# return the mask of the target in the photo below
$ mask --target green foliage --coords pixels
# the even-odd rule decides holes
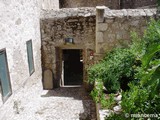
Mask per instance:
[[[129,85],[131,89],[129,91],[125,92],[123,92],[122,97],[123,95],[122,100],[122,101],[121,105],[124,111],[123,112],[131,114],[140,112],[141,111],[142,113],[147,104],[147,101],[149,97],[149,92],[151,92],[147,90],[149,89],[143,88],[139,87],[141,86],[136,86],[133,84],[129,84]]]
[[[109,98],[107,100],[105,94],[103,94],[100,102],[102,107],[102,108],[111,109],[113,108],[116,103],[114,99],[114,94],[109,94]]]
[[[108,91],[113,92],[115,92],[120,89],[120,85],[124,85],[125,81],[128,81],[125,83],[127,83],[133,79],[133,76],[134,70],[132,66],[134,65],[135,58],[133,54],[127,49],[118,48],[109,53],[104,59],[105,62],[106,60],[106,70],[104,74],[103,73],[103,77],[105,77],[105,79],[103,79],[104,83],[104,85]]]
[[[129,118],[125,117],[125,114],[118,114],[112,113],[108,118],[107,116],[105,120],[132,120],[132,119],[128,117]]]
[[[90,94],[95,102],[98,103],[99,103],[100,95],[99,96],[99,91],[98,90],[94,88],[91,92],[91,94]]]
[[[114,94],[110,94],[109,97],[109,99],[106,99],[106,96],[103,91],[103,84],[101,80],[96,80],[99,82],[96,82],[96,84],[94,88],[91,92],[91,95],[93,99],[96,103],[100,103],[102,108],[109,108],[109,109],[113,107],[115,105]]]
[[[88,81],[89,83],[94,84],[95,82],[95,80],[101,79],[100,75],[105,67],[104,63],[101,62],[99,63],[89,67],[88,70]]]
[[[100,100],[103,94],[103,84],[101,80],[99,79],[98,79],[94,88],[91,92],[91,95],[93,99],[96,103],[100,103]]]
[[[117,92],[120,88],[120,85],[123,84],[124,80],[124,77],[128,84],[128,81],[132,80],[133,76],[134,70],[132,66],[134,65],[135,58],[133,54],[127,49],[121,49],[119,48],[114,50],[108,54],[106,56],[101,62],[92,66],[88,69],[89,81],[90,83],[94,83],[95,79],[101,79],[103,82],[105,87],[109,93],[113,93]]]
[[[160,45],[151,44],[148,48],[146,54],[142,57],[141,62],[142,60],[142,67],[138,68],[139,72],[136,74],[136,78],[137,77],[141,79],[141,85],[144,86],[151,86],[152,88],[152,93],[153,95],[157,93],[154,92],[157,92],[158,93],[160,89],[160,73],[159,75],[160,71],[160,60],[158,59],[154,59],[156,54],[156,53],[160,52]]]
[[[118,48],[107,54],[105,58],[100,63],[93,66],[89,69],[89,78],[93,83],[97,79],[101,79],[108,92],[114,93],[119,90],[121,85],[125,83],[125,81],[130,82],[129,85],[130,89],[126,91],[123,91],[122,96],[122,101],[121,105],[123,110],[121,115],[117,115],[115,114],[111,115],[108,119],[116,119],[121,120],[125,119],[124,113],[135,114],[160,114],[160,103],[159,105],[160,97],[160,21],[151,20],[145,33],[143,37],[139,38],[137,34],[133,32],[131,36],[133,43],[129,48]],[[104,95],[102,90],[100,97],[99,102],[101,102],[102,106],[108,108],[112,108],[114,104],[114,101],[111,96],[107,102]]]
[[[143,55],[145,50],[144,51],[145,42],[140,38],[136,32],[132,31],[131,34],[132,43],[129,47],[130,52],[136,56],[136,59],[138,62]]]
[[[145,41],[146,45],[146,47],[149,45],[154,43],[155,44],[159,44],[160,42],[160,21],[156,21],[152,19],[148,24],[147,30],[146,30],[144,35],[142,39]]]
[[[135,114],[139,113],[140,114],[158,114],[160,111],[160,106],[159,104],[160,96],[156,94],[152,97],[150,95],[152,91],[153,90],[149,87],[144,87],[140,86],[130,85],[131,89],[129,91],[125,92],[123,92],[122,96],[122,101],[121,105],[123,110],[123,113]]]
[[[160,0],[157,0],[158,6],[160,6]]]
[[[130,84],[130,90],[126,92],[123,92],[122,96],[122,101],[121,105],[122,105],[123,112],[128,113],[137,113],[141,114],[146,113],[144,114],[155,113],[159,113],[160,111],[160,106],[158,102],[160,99],[160,94],[159,96],[160,90],[160,31],[160,26],[159,21],[157,22],[153,21],[149,24],[147,31],[145,33],[144,37],[142,38],[143,42],[143,46],[142,44],[141,49],[139,52],[141,54],[138,59],[140,60],[141,65],[137,66],[136,69],[137,73],[135,75],[135,79],[139,79],[141,81],[135,85],[136,84]],[[137,51],[136,55],[138,53]]]
[[[145,43],[145,50],[144,54],[141,58],[141,60],[142,66],[137,69],[138,73],[136,75],[137,78],[141,79],[141,86],[150,86],[152,89],[152,96],[159,93],[160,91],[160,58],[160,21],[155,22],[153,19],[149,26],[143,39],[144,39]]]

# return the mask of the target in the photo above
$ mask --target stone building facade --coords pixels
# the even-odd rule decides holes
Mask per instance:
[[[85,7],[91,7],[102,6],[106,6],[111,9],[128,9],[143,8],[141,7],[146,8],[155,7],[156,5],[157,0],[59,0],[60,6],[60,8],[70,8]]]
[[[39,80],[41,80],[41,73],[42,75],[41,66],[41,54],[40,47],[41,49],[40,28],[39,20],[40,12],[40,4],[38,0],[15,0],[17,1],[9,0],[1,0],[0,3],[0,76],[1,81],[0,88],[1,89],[0,96],[1,96],[0,101],[0,108],[2,112],[1,113],[0,119],[2,120],[3,114],[4,113],[5,115],[6,110],[11,110],[9,109],[13,107],[12,104],[12,98],[16,93],[20,89],[26,85],[26,84],[31,83],[30,86],[31,85],[35,83]],[[30,75],[29,68],[27,50],[27,41],[30,41],[28,40],[32,40],[33,59],[34,63],[34,71]],[[2,62],[7,62],[7,66],[3,66]],[[9,84],[10,82],[10,86],[7,86],[6,82],[5,82],[7,79]],[[3,53],[5,53],[5,58],[3,58]],[[7,76],[4,76],[3,72],[7,74]],[[10,97],[9,98],[6,102],[6,97]],[[7,92],[8,89],[10,93],[5,93]],[[7,77],[8,79],[5,78]],[[11,103],[10,105],[8,104]]]
[[[133,8],[135,9],[136,8],[143,8],[141,7],[146,8],[155,7],[157,2],[157,0],[121,0],[121,8],[127,9],[130,8],[134,9]]]
[[[116,46],[118,46],[122,43],[126,43],[130,42],[129,32],[132,30],[138,31],[141,35],[146,26],[147,22],[150,18],[155,16],[157,10],[153,9],[125,10],[110,10],[110,9],[101,7],[96,9],[97,8],[72,8],[58,9],[59,3],[57,0],[53,1],[47,0],[48,1],[38,0],[19,0],[15,1],[9,0],[2,0],[0,3],[0,63],[0,88],[2,89],[0,92],[0,111],[4,111],[1,114],[0,119],[2,119],[6,109],[11,110],[13,106],[12,96],[16,95],[17,91],[18,91],[25,86],[35,84],[37,81],[42,80],[43,88],[46,89],[53,89],[61,86],[63,72],[62,68],[63,54],[62,56],[64,50],[79,50],[83,52],[79,55],[82,55],[83,69],[83,85],[87,87],[87,76],[86,72],[89,65],[93,64],[95,60],[98,60],[106,51],[110,50]],[[71,44],[66,43],[66,39],[71,38],[72,42]],[[3,92],[6,90],[4,85],[8,85],[10,85],[6,87],[10,94]],[[6,84],[4,81],[7,77],[8,84]],[[7,74],[3,77],[3,72]],[[118,3],[112,4],[116,6]],[[4,97],[4,93],[8,95]],[[5,67],[3,63],[6,63]]]
[[[60,7],[63,8],[70,8],[85,7],[91,7],[102,6],[106,6],[112,9],[119,9],[120,7],[120,0],[60,0]]]
[[[143,35],[144,32],[146,28],[147,24],[150,20],[152,17],[154,20],[156,13],[156,9],[133,9],[113,10],[109,10],[101,8],[97,8],[96,22],[96,53],[104,54],[103,53],[107,52],[105,51],[109,51],[113,48],[117,46],[126,45],[130,43],[131,38],[130,38],[132,30],[133,32],[137,32],[139,36]]]
[[[41,8],[45,10],[58,9],[59,9],[59,0],[41,0]]]
[[[87,74],[86,74],[88,66],[93,63],[94,60],[98,60],[103,56],[106,51],[110,51],[112,48],[126,44],[126,45],[131,42],[130,33],[132,31],[138,32],[141,36],[145,29],[150,18],[156,16],[156,9],[147,9],[125,10],[112,10],[108,8],[104,7],[97,7],[97,11],[95,8],[71,8],[59,10],[43,11],[41,14],[41,25],[42,47],[42,63],[43,73],[47,70],[50,70],[53,74],[53,78],[52,83],[54,87],[60,87],[63,75],[62,57],[63,57],[62,52],[65,49],[83,49],[83,63],[84,67],[83,70],[84,76],[83,82],[87,87],[86,83],[87,79],[86,78]],[[64,43],[65,38],[74,38],[74,44],[68,45]],[[46,81],[44,74],[43,76],[43,85]],[[44,86],[44,89],[52,89],[53,87],[49,88]],[[93,55],[90,53],[94,52],[94,57],[92,58]],[[50,82],[45,84],[50,85]]]
[[[60,82],[62,73],[62,50],[67,49],[78,49],[83,50],[84,54],[83,55],[84,58],[83,63],[85,64],[84,69],[87,69],[87,64],[90,64],[91,60],[89,60],[88,52],[92,50],[93,51],[95,51],[95,26],[96,28],[95,8],[82,8],[76,9],[78,8],[72,9],[73,8],[69,9],[65,9],[56,11],[50,11],[49,13],[45,11],[43,11],[41,18],[41,24],[42,44],[42,63],[43,69],[44,71],[48,69],[52,71],[54,76],[53,79],[53,83],[55,87],[56,87],[60,86]],[[74,44],[70,45],[65,45],[65,41],[64,43],[65,38],[73,38],[74,40]],[[45,79],[43,79],[43,82],[45,82]]]

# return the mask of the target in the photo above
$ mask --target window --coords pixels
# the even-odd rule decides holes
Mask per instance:
[[[26,45],[27,43],[27,52],[28,60],[29,72],[31,76],[35,70],[34,69],[34,64],[33,53],[32,44],[32,40],[28,40],[30,41],[27,41]]]
[[[0,85],[2,93],[2,98],[4,103],[12,93],[10,79],[9,73],[8,66],[7,58],[6,51],[5,49],[1,50],[0,51]]]

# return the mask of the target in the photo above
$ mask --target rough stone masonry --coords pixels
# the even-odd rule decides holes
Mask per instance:
[[[42,11],[41,16],[41,24],[42,44],[42,62],[43,70],[47,70],[48,69],[52,71],[54,76],[53,82],[55,82],[53,84],[55,87],[60,86],[61,73],[62,69],[62,60],[61,58],[62,56],[60,51],[63,49],[83,49],[84,51],[84,61],[83,61],[85,65],[84,67],[85,71],[90,63],[88,52],[95,49],[95,26],[96,28],[95,22],[96,24],[95,17],[95,8],[74,8],[72,9],[66,9],[56,10],[46,11]],[[69,37],[74,38],[74,45],[64,45],[64,39]]]
[[[152,18],[154,19],[156,15],[156,9],[131,9],[115,10],[111,10],[107,8],[103,7],[98,8],[97,6],[96,23],[96,53],[104,54],[106,51],[110,51],[113,48],[117,46],[126,45],[130,43],[131,41],[131,37],[130,39],[131,32],[137,32],[138,34],[138,35],[142,36],[146,28],[147,24],[150,20]]]
[[[61,77],[61,54],[57,49],[58,48],[60,52],[63,48],[68,49],[74,48],[77,49],[82,49],[85,51],[84,56],[84,73],[86,73],[88,66],[91,62],[89,58],[89,53],[92,49],[95,53],[95,60],[101,58],[105,52],[109,51],[116,46],[120,46],[125,44],[129,44],[131,42],[130,33],[132,31],[138,32],[139,35],[142,35],[147,25],[147,22],[156,15],[156,9],[135,9],[112,10],[108,8],[104,7],[97,7],[97,9],[93,8],[72,8],[56,10],[44,11],[41,12],[41,23],[42,45],[42,59],[43,71],[48,69],[52,71],[54,76],[53,83],[55,86],[59,86]],[[71,46],[64,45],[64,39],[68,37],[74,38],[75,44]],[[86,81],[86,77],[84,77],[84,81]]]
[[[4,103],[0,98],[0,119],[6,118],[7,120],[7,115],[14,112],[13,107],[17,109],[17,105],[20,99],[32,102],[27,96],[30,95],[30,92],[24,92],[23,89],[24,88],[34,91],[34,87],[38,89],[42,88],[40,84],[42,76],[42,70],[44,71],[43,72],[47,69],[51,70],[53,77],[53,81],[51,80],[56,87],[60,85],[61,73],[61,63],[62,57],[61,53],[62,49],[83,49],[84,65],[84,82],[86,82],[87,78],[86,70],[90,64],[92,64],[99,56],[97,55],[103,55],[105,51],[110,50],[116,46],[118,46],[122,43],[129,43],[130,39],[129,35],[131,30],[139,31],[137,32],[142,35],[145,28],[150,18],[154,18],[156,11],[155,9],[117,10],[111,10],[105,7],[94,9],[96,8],[75,8],[55,10],[43,10],[40,17],[40,12],[42,4],[39,0],[1,0],[0,3],[0,50],[5,49],[7,54],[7,58],[12,91],[12,96]],[[34,61],[35,71],[31,76],[29,73],[27,53],[26,42],[31,39],[33,43],[33,55]],[[67,37],[73,37],[75,44],[71,45],[65,45],[63,40]],[[90,59],[90,53],[94,51],[94,59]],[[42,62],[42,69],[41,68],[41,60]],[[33,96],[38,94],[34,93]],[[48,3],[52,2],[48,0]],[[14,97],[16,99],[14,102]],[[43,82],[45,81],[43,78]],[[0,96],[2,96],[1,92]],[[35,101],[36,104],[36,98]]]
[[[34,83],[38,80],[41,79],[41,54],[40,47],[41,49],[40,28],[39,20],[40,12],[40,4],[38,0],[20,0],[16,1],[8,0],[1,0],[0,3],[0,50],[6,50],[9,72],[11,84],[12,94],[11,98],[22,86],[23,87],[27,81]],[[29,73],[28,63],[27,52],[26,43],[28,40],[32,40],[33,46],[32,44],[33,50],[34,64],[35,68],[35,72],[34,72],[31,77]],[[2,102],[2,98],[0,98],[0,108],[2,107],[6,108],[5,107],[7,103],[5,104]],[[9,110],[11,106],[7,108]],[[10,101],[11,99],[10,98],[8,102]]]

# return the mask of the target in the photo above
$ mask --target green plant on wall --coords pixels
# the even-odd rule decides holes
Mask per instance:
[[[96,64],[88,69],[90,80],[93,84],[95,80],[98,79],[102,80],[104,85],[108,92],[113,93],[117,91],[121,88],[121,84],[124,84],[124,77],[129,83],[129,89],[122,92],[122,100],[121,105],[123,110],[121,115],[112,114],[108,119],[126,119],[124,115],[125,113],[134,114],[160,114],[160,103],[159,105],[160,97],[160,21],[151,20],[151,21],[148,25],[147,29],[144,33],[143,37],[139,38],[137,34],[133,32],[131,36],[133,41],[129,48],[119,48],[114,50],[106,55],[106,56],[100,63]],[[107,108],[111,108],[114,103],[111,95],[111,99],[107,101],[104,94],[102,90],[99,99],[98,99],[102,106]],[[101,85],[101,90],[103,87]],[[127,118],[132,119],[134,118]],[[139,118],[142,119],[144,118]]]
[[[107,61],[106,64],[106,73],[103,75],[107,78],[105,79],[104,80],[104,86],[107,88],[105,89],[110,88],[112,89],[108,91],[114,92],[116,92],[116,90],[114,91],[114,86],[118,86],[119,83],[119,90],[120,88],[123,89],[127,89],[124,87],[126,87],[125,85],[134,78],[133,77],[134,70],[132,66],[134,65],[135,59],[134,55],[127,49],[125,48],[118,48],[114,50],[105,57],[104,60]]]
[[[160,6],[160,0],[157,0],[158,6]]]
[[[91,91],[91,95],[93,99],[96,103],[100,103],[101,96],[103,95],[103,84],[101,79],[97,79],[97,81],[96,81],[94,89]]]
[[[138,74],[137,72],[136,77],[140,79],[142,81],[140,82],[142,86],[148,86],[152,87],[152,94],[156,94],[153,92],[159,92],[160,88],[160,73],[159,75],[160,69],[160,21],[155,22],[157,21],[152,20],[152,22],[150,23],[146,32],[143,39],[144,39],[145,43],[145,50],[144,54],[141,58],[141,63],[142,63],[141,67],[138,68]]]
[[[111,109],[115,104],[116,103],[114,99],[114,94],[110,94],[108,97],[108,100],[106,97],[105,93],[102,91],[104,91],[103,87],[103,83],[102,80],[97,80],[97,81],[94,88],[91,92],[91,95],[93,99],[96,103],[100,103],[102,108],[106,108]]]
[[[140,51],[134,51],[134,49],[135,43],[132,44],[130,48],[135,55],[137,54],[140,65],[136,66],[135,79],[139,79],[139,82],[133,82],[129,84],[130,89],[122,94],[122,102],[121,104],[123,111],[121,115],[115,115],[115,114],[110,116],[109,119],[118,118],[125,119],[127,118],[123,115],[126,113],[133,114],[159,114],[160,112],[160,103],[159,105],[160,97],[160,21],[157,21],[151,20],[145,33],[138,45],[137,41],[136,45],[141,46]],[[142,45],[140,44],[143,43]],[[139,118],[142,119],[144,118]]]
[[[139,87],[141,86],[136,86],[133,84],[131,84],[129,85],[131,89],[129,91],[125,92],[123,92],[123,99],[121,104],[124,111],[123,112],[131,114],[132,112],[132,114],[134,113],[138,113],[139,111],[143,111],[146,105],[147,105],[147,101],[149,96],[149,92],[148,89],[144,88]],[[144,104],[141,104],[142,103]]]
[[[101,98],[101,101],[100,101],[102,108],[111,109],[113,109],[114,105],[115,107],[116,101],[114,99],[115,95],[113,94],[109,94],[108,99],[106,99],[106,95],[104,93]]]
[[[93,82],[97,79],[101,79],[102,80],[105,87],[109,93],[115,93],[120,90],[121,86],[123,85],[123,86],[133,79],[133,76],[134,70],[132,66],[134,65],[135,58],[133,54],[127,49],[122,48],[118,48],[107,54],[106,53],[106,57],[99,63],[92,66],[88,69],[89,81],[91,83],[95,83]]]
[[[140,113],[145,114],[156,113],[160,113],[160,103],[159,105],[160,98],[160,94],[159,96],[160,90],[160,21],[156,21],[152,20],[151,21],[148,25],[148,27],[144,34],[143,38],[139,38],[137,34],[133,32],[131,38],[132,36],[133,44],[128,48],[119,48],[114,50],[106,55],[106,56],[100,63],[95,65],[90,68],[89,69],[89,73],[90,81],[94,83],[95,79],[100,79],[103,81],[103,85],[104,85],[108,92],[115,92],[119,90],[120,89],[120,85],[124,83],[123,78],[127,78],[129,82],[132,81],[129,85],[130,89],[126,91],[123,91],[122,96],[122,101],[121,105],[123,110],[122,114],[118,117],[118,115],[114,115],[109,117],[110,118],[117,118],[126,119],[124,115],[126,113],[132,114],[135,113],[135,114]],[[106,108],[110,108],[114,105],[114,101],[111,96],[109,100],[106,100],[106,98],[102,90],[101,90],[101,94],[98,100],[102,105],[102,106]],[[101,88],[102,89],[102,85]]]

